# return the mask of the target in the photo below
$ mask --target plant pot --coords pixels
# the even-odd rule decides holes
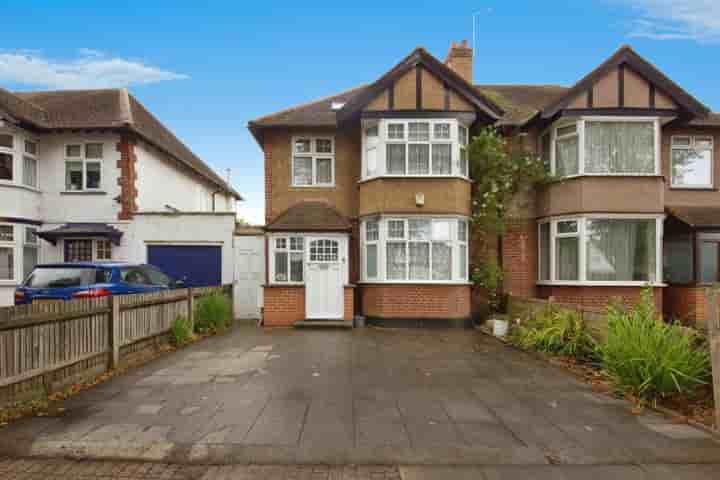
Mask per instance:
[[[507,319],[501,316],[494,316],[489,320],[492,322],[493,330],[493,335],[500,338],[504,338],[507,334],[509,327],[509,323]]]

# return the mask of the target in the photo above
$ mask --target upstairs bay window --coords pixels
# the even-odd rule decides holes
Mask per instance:
[[[330,137],[314,137],[304,136],[292,138],[292,185],[296,187],[310,187],[314,186],[329,187],[334,186],[334,164],[335,152],[334,139]]]
[[[23,138],[23,135],[7,133],[0,133],[0,182],[26,186],[35,189],[38,187],[38,160],[39,150],[37,142],[28,138]]]
[[[572,121],[562,120],[541,137],[543,159],[549,164],[552,173],[559,177],[582,175],[659,175],[660,155],[659,141],[660,135],[658,118],[622,117],[583,117]]]
[[[379,176],[468,176],[466,145],[468,141],[468,130],[455,119],[443,119],[441,120],[381,120],[364,128],[363,143],[363,179]]]
[[[636,284],[657,283],[661,277],[662,266],[658,258],[662,250],[659,242],[662,237],[662,216],[587,215],[582,217],[551,219],[540,223],[538,227],[538,278],[540,283],[559,284]]]
[[[12,182],[14,179],[14,138],[12,135],[4,134],[0,134],[0,180],[8,181]]]
[[[713,188],[713,177],[713,138],[708,136],[673,136],[671,140],[671,186],[675,188]]]
[[[38,146],[36,142],[28,140],[24,141],[23,166],[23,184],[34,188],[38,188]]]

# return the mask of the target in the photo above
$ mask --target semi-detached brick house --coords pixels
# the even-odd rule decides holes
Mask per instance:
[[[470,264],[481,261],[483,253],[470,240],[469,223],[472,183],[468,176],[467,145],[475,131],[493,124],[517,147],[541,156],[557,179],[519,199],[509,226],[499,242],[507,292],[515,295],[547,297],[587,306],[604,306],[613,295],[636,301],[643,286],[653,285],[656,303],[668,313],[703,320],[701,284],[717,280],[720,261],[720,168],[715,168],[715,145],[720,142],[720,118],[626,45],[570,88],[552,85],[473,85],[471,50],[465,42],[451,46],[444,63],[419,47],[373,83],[250,121],[249,127],[265,154],[268,264],[265,292],[265,324],[286,325],[305,319],[349,319],[353,312],[387,323],[421,319],[426,323],[466,322],[471,312]]]

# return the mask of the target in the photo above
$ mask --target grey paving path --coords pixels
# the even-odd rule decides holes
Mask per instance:
[[[588,387],[566,373],[472,331],[386,330],[364,329],[351,331],[263,330],[245,327],[170,355],[67,400],[62,417],[27,419],[0,430],[0,454],[10,455],[232,464],[311,464],[492,465],[597,464],[720,463],[720,443],[703,432],[656,415],[634,416],[626,403],[593,393]]]

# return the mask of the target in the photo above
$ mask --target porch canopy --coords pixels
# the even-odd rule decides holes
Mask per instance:
[[[119,245],[123,232],[110,225],[102,223],[69,223],[52,230],[42,231],[37,232],[37,236],[55,245],[58,239],[71,238],[76,238],[99,237],[106,238],[112,241],[114,245]]]
[[[306,231],[321,232],[346,232],[351,230],[351,225],[344,216],[328,204],[320,201],[304,201],[289,208],[278,216],[275,220],[266,226],[265,230],[271,232],[302,232]]]
[[[720,207],[716,206],[684,206],[667,206],[666,209],[668,214],[692,229],[720,229]]]

